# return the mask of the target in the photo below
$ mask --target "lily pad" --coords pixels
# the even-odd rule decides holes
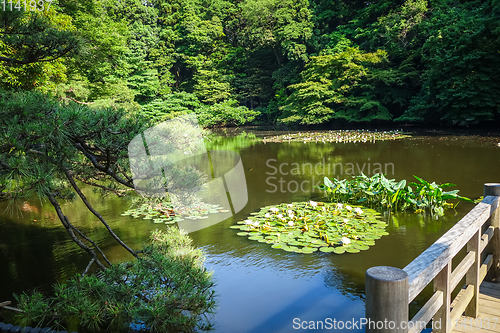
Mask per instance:
[[[170,224],[182,221],[186,219],[193,220],[208,219],[210,214],[214,214],[224,212],[228,212],[228,210],[224,210],[222,206],[203,203],[194,204],[187,207],[176,207],[174,211],[173,205],[169,202],[161,202],[157,203],[143,203],[122,213],[121,216],[131,216],[134,218],[142,217],[147,220],[153,220],[153,223],[161,223]]]
[[[336,248],[334,247],[321,247],[319,250],[322,252],[328,253],[330,252],[334,252]]]
[[[335,252],[337,254],[341,254],[345,253],[346,249],[343,247],[335,247],[333,252]]]
[[[302,251],[305,253],[312,253],[316,251],[318,251],[318,249],[316,248],[305,247],[301,249],[303,250]]]
[[[263,139],[264,142],[283,142],[287,143],[295,141],[306,143],[312,142],[317,143],[325,143],[356,142],[371,142],[383,140],[394,140],[409,137],[407,134],[396,131],[379,131],[357,130],[332,130],[328,131],[302,132],[297,133],[281,135]]]
[[[262,207],[258,212],[251,213],[251,217],[230,227],[241,230],[237,234],[259,242],[271,244],[273,248],[281,249],[285,251],[307,254],[313,253],[318,251],[328,253],[333,252],[337,254],[350,253],[356,253],[366,249],[375,244],[375,240],[387,234],[385,230],[387,224],[379,220],[380,216],[376,211],[359,206],[350,206],[334,203],[306,202],[288,204],[284,203],[279,205]]]

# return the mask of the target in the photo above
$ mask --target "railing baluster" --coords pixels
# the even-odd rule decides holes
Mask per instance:
[[[479,302],[480,271],[481,259],[480,244],[481,246],[481,237],[482,235],[480,228],[476,233],[470,240],[467,244],[467,252],[471,251],[475,252],[475,261],[466,274],[466,285],[474,285],[474,295],[471,301],[467,307],[465,311],[465,315],[471,317],[476,318],[479,314],[478,310]]]
[[[498,265],[500,261],[500,210],[496,209],[498,205],[498,200],[491,206],[492,213],[490,219],[490,224],[495,230],[493,238],[491,244],[490,250],[493,254],[493,266],[491,271],[487,276],[487,280],[498,279],[500,276],[500,271]],[[485,183],[484,186],[484,191],[483,193],[484,197],[491,195],[492,196],[500,196],[500,184],[496,183]]]
[[[438,328],[434,329],[433,332],[440,333],[446,333],[450,332],[451,328],[450,317],[451,293],[450,287],[451,269],[452,265],[451,260],[448,263],[436,276],[433,283],[434,291],[443,291],[443,304],[437,312],[433,318],[433,322],[440,322],[440,329]]]

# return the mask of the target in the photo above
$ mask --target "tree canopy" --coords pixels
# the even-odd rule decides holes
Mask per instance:
[[[250,122],[298,124],[333,124],[340,119],[355,122],[416,122],[464,125],[497,121],[499,104],[495,97],[499,92],[500,8],[497,0],[439,1],[416,0],[367,2],[360,1],[286,0],[185,0],[65,1],[61,0],[42,10],[5,10],[0,15],[0,73],[3,89],[39,90],[63,101],[73,101],[93,107],[110,107],[145,112],[170,99],[172,94],[198,100],[200,107],[216,111],[206,126],[238,124],[242,121],[226,121],[220,114],[229,104],[236,118]]]

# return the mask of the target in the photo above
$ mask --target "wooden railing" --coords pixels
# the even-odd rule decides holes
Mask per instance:
[[[453,227],[420,255],[403,269],[384,266],[372,267],[366,271],[366,332],[384,332],[415,333],[420,332],[431,319],[433,320],[433,332],[450,332],[464,312],[466,316],[478,317],[479,286],[493,265],[494,269],[489,274],[498,274],[499,256],[500,252],[499,213],[500,184],[484,184],[484,199]],[[435,292],[415,316],[409,321],[409,304],[431,281]],[[462,261],[452,271],[452,259],[466,246],[467,253]],[[465,284],[457,299],[452,302],[451,297],[453,291],[465,276]]]

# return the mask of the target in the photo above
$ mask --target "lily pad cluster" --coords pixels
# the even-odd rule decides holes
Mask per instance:
[[[303,132],[281,135],[263,139],[264,142],[288,142],[297,141],[306,143],[311,142],[335,143],[344,142],[373,142],[383,140],[392,140],[401,139],[409,136],[400,131],[381,131],[355,130],[334,130],[336,131],[320,132]]]
[[[134,208],[127,210],[121,215],[126,216],[128,215],[137,218],[144,216],[143,219],[152,219],[154,223],[160,223],[171,224],[185,220],[193,220],[208,219],[208,214],[230,212],[221,206],[204,203],[195,204],[188,207],[175,207],[175,210],[172,203],[164,202],[155,204],[145,203],[141,204]]]
[[[236,235],[247,237],[251,240],[269,244],[274,248],[296,253],[333,252],[337,254],[350,253],[356,253],[375,245],[375,240],[388,234],[385,230],[387,224],[378,218],[380,214],[374,210],[358,206],[351,206],[339,203],[327,203],[311,201],[307,202],[295,202],[263,207],[259,212],[253,213],[245,220],[230,228],[241,230]]]

